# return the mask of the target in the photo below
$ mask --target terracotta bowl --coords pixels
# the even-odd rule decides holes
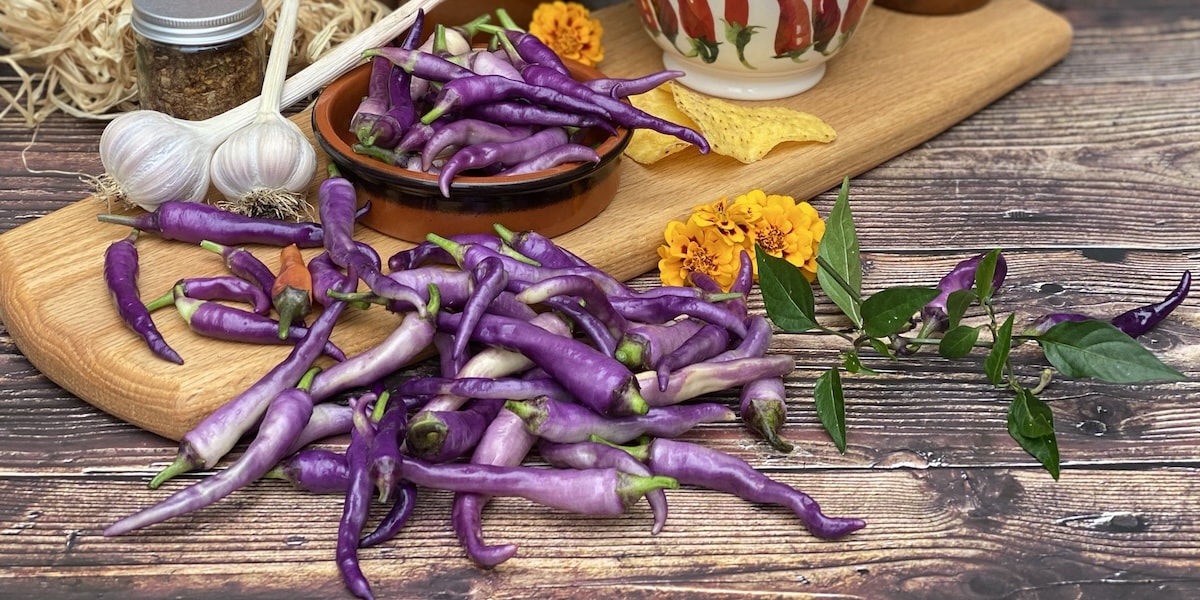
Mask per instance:
[[[685,72],[678,82],[707,94],[731,99],[767,100],[793,96],[812,88],[823,78],[827,62],[845,47],[872,2],[868,0],[698,0],[645,0],[638,2],[643,28],[661,49],[664,67]]]
[[[365,226],[404,241],[421,242],[430,231],[443,236],[472,233],[490,233],[497,222],[513,231],[533,230],[547,236],[555,236],[577,228],[602,212],[611,203],[619,185],[619,160],[632,132],[619,127],[615,136],[599,130],[586,132],[585,142],[594,146],[602,159],[597,163],[573,163],[529,174],[505,176],[456,176],[447,198],[440,192],[436,175],[402,168],[352,151],[356,140],[348,125],[368,86],[369,64],[361,65],[334,81],[320,93],[312,113],[312,127],[318,144],[346,178],[355,183],[361,205],[369,201],[372,207],[360,220]],[[568,61],[572,75],[579,80],[603,77],[596,69]]]

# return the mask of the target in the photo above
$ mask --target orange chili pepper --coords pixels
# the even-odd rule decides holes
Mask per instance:
[[[303,321],[312,310],[312,276],[297,245],[292,244],[282,248],[280,256],[280,268],[271,289],[271,299],[277,313],[279,322],[279,334],[281,339],[286,337],[288,329],[295,320]]]

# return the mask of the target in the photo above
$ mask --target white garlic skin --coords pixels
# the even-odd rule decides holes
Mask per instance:
[[[118,115],[105,128],[100,139],[100,157],[107,176],[117,183],[120,197],[116,199],[136,205],[148,211],[153,211],[165,201],[202,201],[209,187],[209,165],[215,141],[194,124],[156,111],[136,110]]]
[[[317,159],[314,148],[294,121],[281,117],[257,121],[232,133],[214,152],[210,169],[212,184],[230,201],[235,201],[256,190],[274,190],[302,194],[314,177]]]

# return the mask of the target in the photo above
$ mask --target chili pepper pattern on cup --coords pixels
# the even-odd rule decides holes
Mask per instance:
[[[816,85],[823,76],[826,62],[845,48],[873,0],[639,0],[638,5],[644,29],[662,50],[665,67],[687,73],[678,81],[703,93],[726,98],[761,100],[782,98],[801,93]]]

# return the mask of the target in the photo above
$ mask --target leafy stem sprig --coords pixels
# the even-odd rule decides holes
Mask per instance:
[[[934,345],[941,357],[952,360],[964,359],[979,348],[987,351],[982,363],[985,378],[993,385],[1012,394],[1007,413],[1007,431],[1022,449],[1032,456],[1057,480],[1060,474],[1060,458],[1051,407],[1038,396],[1051,381],[1054,369],[1067,378],[1093,378],[1116,383],[1182,380],[1184,375],[1164,364],[1125,331],[1113,325],[1128,317],[1128,313],[1108,322],[1075,315],[1051,315],[1046,327],[1014,335],[1014,313],[999,319],[992,302],[1007,273],[1007,264],[999,248],[961,262],[934,287],[910,286],[889,287],[864,297],[860,248],[849,204],[849,182],[846,178],[826,222],[826,229],[817,253],[817,280],[824,293],[850,322],[849,330],[834,330],[816,321],[813,287],[796,266],[756,248],[760,287],[768,318],[783,331],[797,333],[816,330],[839,337],[851,346],[840,354],[840,364],[832,366],[817,378],[812,392],[817,415],[839,451],[845,453],[847,440],[843,375],[874,375],[861,361],[860,352],[868,348],[892,360]],[[1032,388],[1023,383],[1011,360],[1012,349],[1029,341],[1036,342],[1053,369],[1043,369]],[[1179,305],[1187,291],[1183,283],[1169,299],[1147,308]],[[981,308],[985,318],[979,326],[962,322],[973,305]],[[1154,310],[1154,319],[1165,317],[1162,310]],[[1190,285],[1190,273],[1185,273],[1184,282]]]

